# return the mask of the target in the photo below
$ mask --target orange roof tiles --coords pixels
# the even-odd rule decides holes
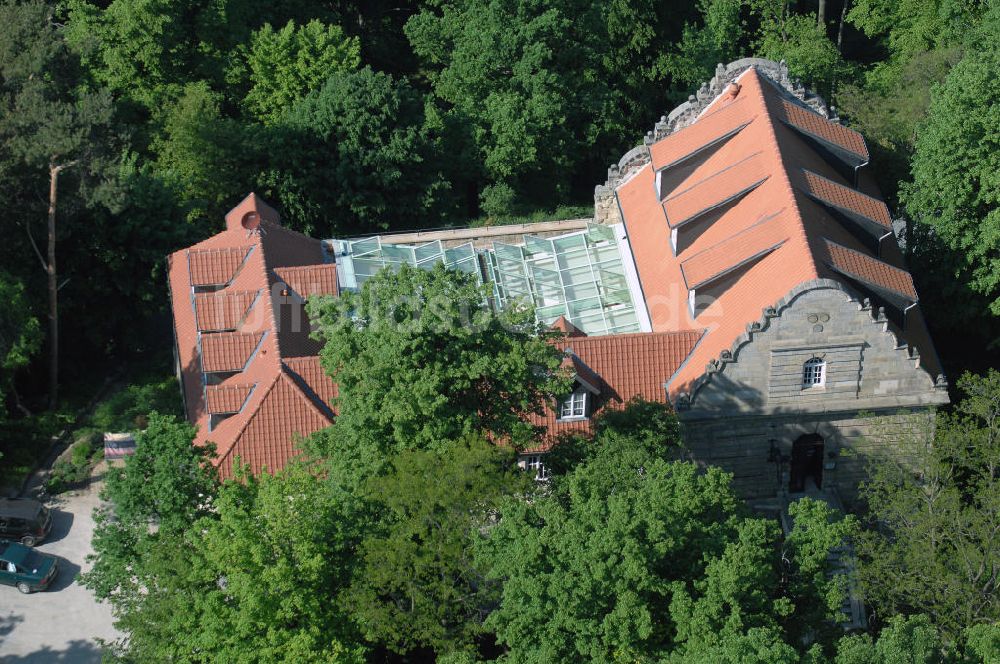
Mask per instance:
[[[190,274],[190,285],[195,286],[213,286],[229,284],[246,259],[251,247],[225,247],[227,248],[197,250],[188,252],[188,259]]]
[[[658,156],[619,186],[616,194],[654,331],[705,330],[705,335],[670,383],[671,396],[688,390],[710,360],[716,359],[761,315],[799,284],[828,275],[831,268],[853,273],[898,292],[912,291],[907,273],[869,256],[849,261],[840,253],[831,262],[820,238],[828,236],[863,249],[840,223],[804,194],[857,215],[862,213],[881,226],[889,216],[883,205],[859,192],[853,194],[834,165],[827,162],[803,136],[819,140],[867,161],[867,149],[861,136],[792,100],[786,92],[751,67],[740,74],[736,99],[724,91],[695,122],[650,146],[650,155]],[[660,206],[655,189],[655,167],[667,161],[673,136],[682,135],[686,151],[697,152],[697,144],[708,145],[719,139],[723,115],[739,103],[739,115],[750,120],[709,158],[695,164]],[[719,283],[704,307],[691,311],[687,286],[703,286],[740,265],[739,277]],[[677,228],[679,222],[697,217],[699,222]],[[741,197],[732,197],[759,181],[759,185]],[[727,199],[733,199],[729,206],[718,205]],[[734,129],[740,122],[730,119]],[[699,215],[710,208],[713,214]]]
[[[754,259],[762,256],[779,247],[788,237],[787,230],[779,213],[766,218],[752,226],[731,236],[727,239],[688,258],[681,263],[681,270],[688,288],[696,288]]]
[[[806,193],[823,203],[827,205],[845,210],[864,217],[878,224],[887,230],[892,230],[892,222],[890,213],[884,202],[808,170],[803,169]]]
[[[918,298],[911,274],[873,257],[827,240],[823,243],[827,252],[825,258],[830,267],[841,273],[871,286],[890,292],[915,303]]]
[[[224,331],[235,330],[246,314],[258,295],[257,291],[237,291],[233,292],[224,291],[213,293],[201,293],[195,294],[195,311],[199,330],[204,332],[209,331]]]
[[[331,421],[299,388],[291,377],[280,371],[263,390],[258,405],[248,415],[242,427],[229,445],[219,446],[217,463],[222,477],[231,477],[233,465],[238,459],[240,463],[249,465],[252,473],[259,473],[266,469],[272,472],[282,469],[291,458],[298,454],[297,446],[302,438],[330,425]]]
[[[597,408],[619,408],[635,397],[663,403],[667,399],[666,383],[682,365],[703,336],[700,331],[638,333],[584,337],[560,340],[554,344],[569,354],[574,366],[583,365],[588,373],[583,380],[596,380],[600,394],[594,397]],[[590,430],[591,420],[559,420],[554,408],[547,408],[544,414],[530,417],[533,424],[545,427],[551,435],[541,450],[547,448],[556,436],[569,432],[584,432]]]
[[[224,332],[203,335],[201,339],[202,362],[203,372],[230,372],[243,371],[264,335],[263,332],[245,334]]]
[[[667,136],[650,147],[653,169],[658,170],[669,167],[688,158],[740,130],[753,119],[752,108],[739,97],[735,101],[713,112],[706,114],[699,119],[697,129],[693,131],[691,126],[680,129]]]
[[[254,384],[236,384],[232,385],[223,384],[206,386],[206,400],[208,412],[212,414],[230,414],[239,412],[248,397],[254,388]]]
[[[786,98],[782,98],[778,104],[776,116],[781,120],[798,130],[827,143],[834,145],[854,155],[862,162],[867,162],[870,157],[864,138],[857,132],[835,122],[826,119],[816,112]]]
[[[767,162],[758,152],[747,156],[739,161],[710,174],[680,191],[672,194],[664,201],[663,206],[669,226],[674,229],[702,213],[753,189],[765,181],[768,177]],[[687,181],[693,181],[694,176]]]
[[[575,337],[588,336],[584,332],[567,320],[564,316],[560,316],[550,325],[551,329],[558,331],[569,337]]]
[[[337,389],[321,369],[318,358],[286,359],[285,354],[296,350],[316,352],[319,344],[308,340],[309,320],[295,321],[300,313],[304,319],[301,303],[287,303],[288,298],[273,297],[272,285],[279,278],[304,295],[337,291],[335,267],[325,264],[321,243],[279,225],[280,215],[252,193],[227,213],[225,230],[169,257],[169,279],[177,354],[187,416],[198,428],[195,444],[213,441],[219,454],[215,460],[223,477],[230,477],[235,454],[252,463],[255,473],[265,466],[277,470],[293,452],[294,438],[330,424],[333,414],[329,405]],[[222,383],[205,387],[206,373],[232,372],[236,374]],[[224,286],[210,293],[196,292],[198,286]],[[229,415],[216,421],[211,415]]]
[[[308,357],[288,358],[283,361],[292,375],[302,381],[307,390],[322,406],[335,412],[332,406],[338,394],[337,386],[323,368],[319,356],[306,356]]]
[[[338,295],[337,277],[335,264],[324,264],[296,267],[276,268],[275,273],[279,279],[289,286],[289,288],[301,297],[307,299],[316,295]]]

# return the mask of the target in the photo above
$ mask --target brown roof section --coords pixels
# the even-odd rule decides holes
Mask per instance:
[[[886,205],[883,201],[867,195],[855,189],[838,183],[830,179],[808,170],[803,170],[806,193],[827,205],[847,211],[864,217],[888,230],[892,230],[892,222],[890,213]]]
[[[698,129],[693,129],[694,125],[679,129],[651,146],[650,151],[653,168],[657,170],[671,166],[686,159],[719,142],[739,131],[753,119],[754,114],[751,105],[738,98],[734,103],[724,106],[719,110],[704,115],[697,121]]]
[[[586,333],[581,330],[566,319],[565,316],[561,316],[555,320],[550,327],[555,330],[561,332],[568,337],[583,337],[587,336]]]
[[[763,183],[769,175],[766,162],[758,152],[748,156],[737,162],[709,175],[685,188],[667,197],[663,204],[669,226],[674,229],[702,213],[751,190]]]
[[[324,264],[296,267],[276,268],[275,273],[280,280],[286,284],[295,293],[301,297],[307,299],[316,295],[338,295],[338,290],[336,268],[336,264]]]
[[[190,251],[188,257],[190,276],[190,285],[195,286],[212,286],[225,285],[231,282],[246,259],[252,247],[228,247],[217,249],[209,249]]]
[[[234,372],[243,371],[264,336],[264,332],[250,333],[233,333],[219,333],[203,335],[201,343],[202,347],[202,366],[204,372]]]
[[[870,157],[864,138],[859,133],[840,124],[826,119],[814,111],[786,98],[781,98],[777,104],[775,116],[795,129],[852,154],[861,162],[867,162]]]
[[[824,243],[826,250],[826,261],[831,268],[845,275],[875,288],[886,291],[912,302],[916,302],[918,298],[912,278],[909,273],[861,252],[843,246],[826,239]]]
[[[337,386],[323,368],[319,357],[315,356],[306,356],[308,357],[288,358],[284,362],[291,376],[300,381],[306,392],[316,400],[318,404],[332,413],[337,412],[333,405],[338,395]]]
[[[219,445],[217,463],[222,477],[232,477],[232,465],[239,459],[239,463],[249,465],[252,473],[257,474],[266,469],[272,472],[278,471],[286,465],[287,461],[297,454],[300,440],[321,429],[330,425],[331,421],[302,391],[290,376],[281,370],[263,389],[259,402],[246,418],[242,427],[226,446]],[[214,441],[212,434],[207,437]]]
[[[206,399],[208,412],[212,414],[230,414],[239,412],[248,397],[254,388],[254,384],[223,384],[206,386]]]
[[[256,470],[280,468],[292,453],[295,435],[307,435],[330,424],[333,416],[328,404],[336,390],[322,372],[317,357],[288,361],[286,352],[311,350],[315,354],[319,344],[308,339],[309,325],[300,301],[289,303],[274,290],[285,277],[307,292],[336,292],[335,269],[325,264],[320,242],[281,226],[279,214],[252,193],[227,214],[225,229],[200,243],[170,255],[168,262],[177,356],[188,419],[197,426],[196,444],[212,441],[217,447],[217,464],[223,477],[231,476],[232,459],[237,453]],[[207,373],[234,372],[222,384],[205,387]],[[210,293],[197,292],[197,286],[224,286]],[[213,422],[212,415],[230,415]]]
[[[199,330],[204,332],[237,330],[239,323],[243,320],[259,293],[255,291],[238,291],[230,292],[224,291],[215,293],[201,293],[195,294],[195,311]]]

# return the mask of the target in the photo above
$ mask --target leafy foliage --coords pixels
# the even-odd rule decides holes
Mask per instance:
[[[246,105],[257,118],[272,122],[282,116],[285,111],[310,92],[319,89],[333,72],[354,70],[360,63],[360,46],[357,38],[346,37],[340,27],[325,25],[316,19],[298,28],[292,20],[283,28],[276,30],[268,23],[252,34],[246,64],[252,85],[245,99]]]
[[[404,266],[397,272],[386,269],[364,283],[361,291],[309,303],[309,315],[325,345],[321,353],[323,366],[339,385],[338,405],[341,413],[333,427],[314,442],[322,456],[335,457],[337,449],[359,449],[373,455],[372,462],[392,451],[411,449],[443,449],[467,436],[478,435],[510,440],[515,444],[525,443],[534,430],[524,421],[525,414],[541,412],[542,404],[569,390],[568,378],[559,371],[561,352],[546,342],[530,308],[514,306],[494,314],[486,304],[487,292],[471,275],[446,269],[440,264],[430,271]]]
[[[839,543],[851,522],[835,522],[829,507],[807,502],[800,507],[787,554],[794,562],[793,582],[783,583],[777,547],[781,535],[776,522],[746,517],[726,475],[713,467],[702,473],[693,464],[668,460],[613,432],[607,432],[597,455],[562,477],[553,477],[552,494],[529,501],[509,499],[502,509],[503,518],[480,547],[479,557],[504,584],[500,606],[487,620],[514,661],[600,661],[660,659],[681,662],[720,661],[798,661],[785,623],[817,626],[814,614],[830,615],[828,600],[833,599],[824,564],[830,543]],[[749,652],[758,653],[759,660],[745,658]]]
[[[530,495],[530,479],[515,466],[512,452],[481,440],[470,439],[442,454],[423,450],[402,452],[393,459],[392,469],[386,476],[369,478],[364,495],[375,504],[380,520],[364,540],[359,550],[360,565],[349,592],[349,606],[369,638],[404,653],[418,646],[432,647],[438,653],[470,649],[484,630],[482,622],[499,595],[498,583],[489,582],[473,558],[472,545],[495,520],[502,498]]]
[[[928,431],[916,431],[910,440],[899,441],[901,455],[876,460],[871,479],[863,488],[878,529],[866,531],[859,541],[861,574],[867,598],[881,615],[925,613],[949,640],[957,638],[966,626],[1000,621],[1000,607],[995,587],[999,571],[995,534],[1000,525],[1000,498],[997,461],[1000,457],[1000,373],[991,370],[985,377],[963,376],[958,386],[966,395],[953,415],[940,415],[932,440]]]
[[[1000,72],[1000,48],[988,48],[968,53],[951,71],[943,84],[934,91],[928,116],[917,139],[912,167],[914,182],[903,191],[908,210],[915,220],[932,228],[936,237],[951,250],[956,262],[952,267],[954,275],[969,275],[964,281],[972,290],[990,298],[993,314],[1000,313],[1000,280],[996,260],[1000,214],[996,204],[1000,183],[997,179],[997,147],[1000,141],[997,95],[991,83]]]
[[[33,316],[24,292],[24,285],[14,280],[9,276],[0,271],[0,301],[3,305],[0,309],[0,423],[4,422],[7,412],[3,405],[5,394],[11,383],[15,372],[28,364],[32,355],[37,352],[40,344],[40,329],[37,319]]]

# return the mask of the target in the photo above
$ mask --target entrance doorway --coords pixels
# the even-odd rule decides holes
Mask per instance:
[[[793,442],[790,467],[789,491],[793,493],[804,492],[810,484],[814,484],[816,489],[822,488],[824,440],[817,434],[804,434]]]

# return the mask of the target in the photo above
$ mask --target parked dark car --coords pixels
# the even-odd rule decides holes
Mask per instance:
[[[46,589],[58,573],[58,563],[56,558],[15,542],[0,542],[0,583],[16,586],[19,591],[26,594]]]
[[[52,521],[50,511],[38,501],[23,499],[0,499],[0,540],[18,541],[25,546],[33,546],[43,540],[49,533]]]

